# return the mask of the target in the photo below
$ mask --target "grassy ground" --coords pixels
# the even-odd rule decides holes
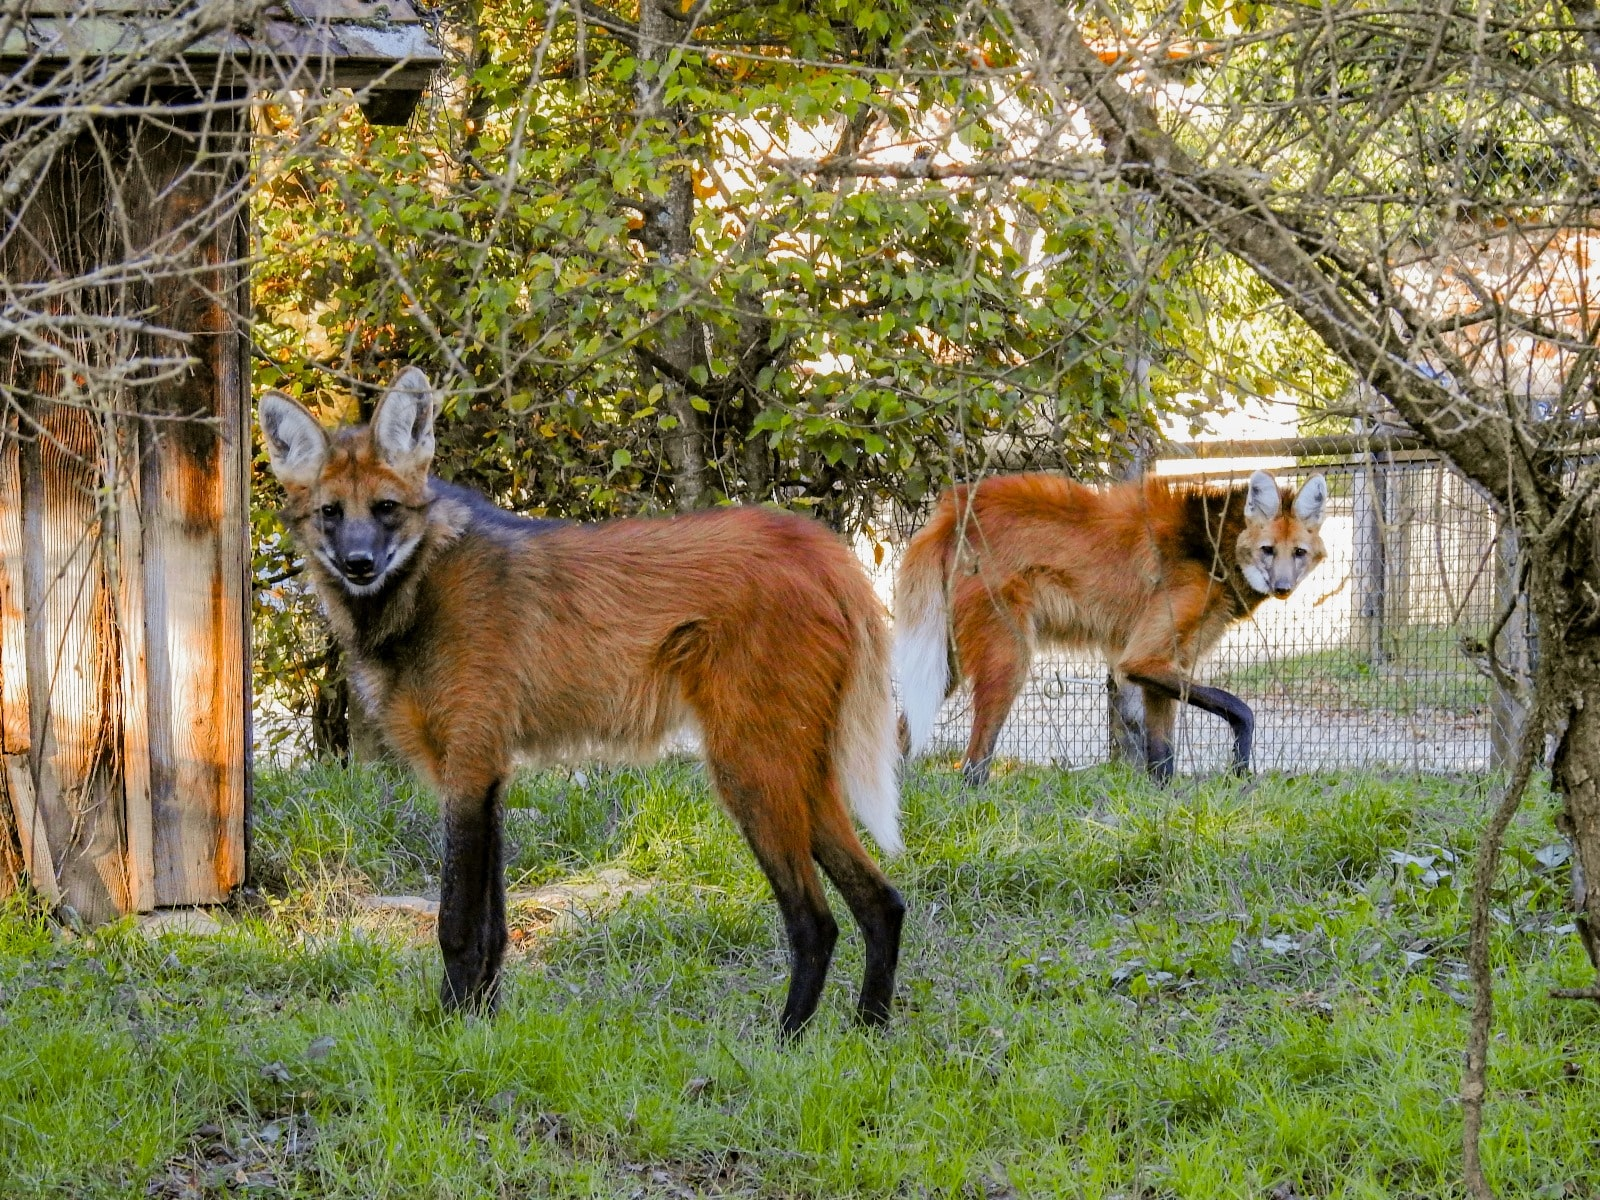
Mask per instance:
[[[1348,712],[1377,710],[1406,715],[1438,708],[1461,713],[1486,709],[1491,695],[1490,682],[1469,663],[1460,650],[1460,631],[1445,627],[1405,626],[1395,632],[1389,642],[1390,662],[1374,667],[1363,650],[1352,645],[1275,658],[1270,661],[1230,666],[1220,661],[1209,668],[1207,681],[1250,697],[1292,696],[1303,702]]]
[[[0,1193],[8,1197],[905,1196],[1441,1197],[1457,1194],[1459,1117],[1455,1094],[1463,1030],[1464,881],[1487,798],[1479,784],[1344,777],[1187,781],[1163,793],[1116,771],[1003,773],[981,795],[961,794],[948,771],[927,769],[907,785],[908,855],[890,868],[911,903],[900,1006],[887,1035],[863,1035],[848,1021],[861,944],[850,928],[823,1009],[805,1041],[785,1050],[771,1036],[786,971],[766,887],[690,765],[523,782],[510,827],[522,887],[611,868],[658,885],[599,919],[518,942],[505,1011],[492,1022],[441,1020],[435,1007],[436,953],[418,930],[378,932],[352,914],[352,888],[426,892],[437,859],[432,805],[399,778],[321,768],[261,778],[255,847],[265,898],[241,905],[224,935],[147,937],[127,924],[73,938],[15,901],[0,917]],[[1544,997],[1548,986],[1583,984],[1590,974],[1559,910],[1565,868],[1554,860],[1548,801],[1536,801],[1518,824],[1498,906],[1498,1016],[1487,1154],[1504,1197],[1592,1196],[1600,1185],[1600,1012]]]

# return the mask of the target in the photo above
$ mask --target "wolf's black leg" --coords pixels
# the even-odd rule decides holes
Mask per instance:
[[[1148,709],[1152,698],[1161,697],[1183,701],[1203,711],[1223,718],[1228,722],[1234,738],[1232,769],[1238,774],[1249,774],[1253,740],[1254,716],[1248,705],[1236,696],[1222,689],[1191,683],[1176,672],[1154,672],[1128,671],[1128,678],[1146,690],[1147,717],[1153,729],[1154,721],[1148,717]],[[1153,732],[1150,737],[1151,769],[1160,778],[1171,777],[1170,762],[1163,777],[1155,764],[1157,740]]]
[[[483,793],[448,804],[445,816],[446,843],[442,869],[438,934],[444,965],[441,1001],[448,1010],[491,1010],[496,1000],[499,968],[506,942],[501,824],[500,784],[498,780]]]

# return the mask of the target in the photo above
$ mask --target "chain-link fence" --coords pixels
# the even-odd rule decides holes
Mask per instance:
[[[1493,509],[1477,490],[1433,456],[1406,451],[1282,467],[1259,457],[1238,470],[1219,470],[1202,460],[1167,460],[1156,469],[1185,483],[1238,484],[1263,460],[1280,482],[1298,484],[1319,471],[1328,480],[1330,495],[1322,535],[1328,556],[1288,601],[1267,600],[1250,620],[1235,625],[1197,671],[1197,680],[1233,691],[1251,705],[1257,720],[1253,762],[1258,769],[1294,771],[1352,768],[1445,772],[1483,771],[1496,764],[1496,722],[1504,731],[1514,718],[1511,699],[1498,691],[1473,655],[1493,627],[1512,582],[1512,551],[1503,541]],[[998,757],[1075,767],[1106,761],[1114,752],[1107,667],[1091,655],[1042,652],[998,739]],[[1224,722],[1180,705],[1177,731],[1178,769],[1204,773],[1225,768],[1232,744]],[[958,758],[971,730],[970,696],[964,687],[945,706],[930,752]],[[897,520],[881,554],[865,545],[862,556],[887,601],[903,545],[922,520]],[[1502,664],[1525,675],[1530,654],[1521,615],[1502,629],[1497,646]],[[278,748],[303,753],[302,723],[258,699],[258,728],[295,724],[297,733]]]
[[[1502,546],[1492,506],[1468,483],[1431,455],[1403,452],[1270,469],[1281,482],[1296,484],[1321,471],[1331,493],[1322,534],[1328,556],[1288,601],[1267,600],[1252,619],[1235,625],[1197,671],[1197,680],[1233,691],[1251,705],[1257,719],[1254,762],[1257,769],[1296,771],[1352,767],[1447,772],[1487,770],[1495,761],[1496,722],[1507,724],[1510,704],[1470,656],[1490,633],[1511,580],[1509,546]],[[998,741],[997,756],[1078,767],[1104,761],[1114,752],[1106,664],[1087,654],[1041,653]],[[1226,766],[1232,740],[1224,721],[1180,705],[1177,737],[1180,770],[1213,771]],[[932,747],[935,755],[960,756],[971,729],[970,696],[964,687],[945,705]],[[1218,472],[1192,460],[1163,462],[1161,472],[1219,484],[1244,481],[1251,468]],[[1526,667],[1526,637],[1520,622],[1510,622],[1499,637],[1500,658],[1515,669]],[[899,556],[894,545],[874,569],[887,590]]]

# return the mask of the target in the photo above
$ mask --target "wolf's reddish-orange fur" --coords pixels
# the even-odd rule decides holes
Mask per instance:
[[[490,1003],[505,936],[499,842],[499,795],[517,754],[544,760],[591,756],[645,757],[680,728],[697,729],[717,794],[745,835],[771,881],[786,917],[795,969],[783,1028],[795,1031],[815,1009],[836,931],[813,861],[834,879],[869,938],[868,969],[860,1010],[872,1022],[887,1015],[898,943],[901,902],[859,843],[846,808],[847,793],[887,850],[897,850],[885,615],[858,561],[831,531],[806,518],[755,507],[587,525],[521,520],[418,469],[400,469],[371,426],[332,432],[316,475],[297,482],[290,437],[312,437],[281,396],[261,421],[269,439],[285,438],[287,518],[309,554],[319,595],[350,659],[358,689],[392,745],[429,778],[445,802],[447,843],[440,934],[446,961],[445,999],[452,1003]],[[396,562],[390,582],[354,587],[340,569],[338,527],[367,512],[384,514],[381,544]]]
[[[1225,717],[1243,734],[1240,758],[1249,759],[1249,712],[1236,697],[1191,683],[1192,668],[1233,622],[1252,612],[1269,594],[1286,595],[1324,555],[1318,529],[1326,488],[1319,476],[1308,483],[1302,501],[1259,472],[1250,485],[1227,490],[1190,486],[1155,479],[1096,489],[1044,473],[999,477],[947,491],[928,524],[911,540],[900,569],[896,617],[902,691],[917,689],[918,653],[923,675],[951,690],[965,678],[972,681],[974,725],[966,756],[968,775],[982,777],[1000,728],[1027,676],[1033,654],[1040,644],[1099,650],[1120,677],[1143,686],[1152,761],[1158,771],[1170,770],[1170,741],[1175,701],[1182,699]],[[906,697],[912,737],[924,738],[942,694]],[[948,668],[931,659],[948,656]]]

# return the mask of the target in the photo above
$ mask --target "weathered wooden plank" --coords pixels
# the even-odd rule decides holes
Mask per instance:
[[[147,17],[152,13],[154,7],[145,0],[31,0],[26,6],[26,13],[33,18],[57,16],[68,17],[81,13],[108,14],[127,14],[131,17],[143,15]]]
[[[146,717],[145,739],[148,758],[147,788],[151,814],[151,896],[156,905],[164,895],[185,893],[181,875],[166,866],[168,837],[164,835],[164,824],[184,819],[175,770],[173,691],[173,673],[169,653],[172,640],[167,588],[171,571],[166,557],[167,541],[158,531],[164,498],[161,476],[162,458],[157,449],[156,432],[148,427],[141,431],[138,491],[141,520],[141,597],[144,621],[141,633],[145,663],[144,686]]]
[[[243,876],[242,722],[237,674],[226,666],[239,652],[236,628],[230,617],[220,532],[223,458],[216,434],[195,429],[193,437],[167,432],[155,449],[154,492],[146,492],[147,646],[162,645],[162,655],[149,654],[151,722],[165,716],[164,737],[151,739],[152,752],[159,744],[165,753],[160,761],[153,752],[151,797],[154,827],[154,886],[158,905],[217,903]],[[166,678],[158,683],[154,672],[164,667]]]
[[[301,86],[316,80],[332,86],[356,86],[383,81],[391,86],[390,70],[414,68],[430,73],[445,61],[423,24],[302,24],[285,21],[264,21],[249,33],[225,31],[195,40],[167,78],[192,85],[196,78],[230,87],[243,83]],[[48,64],[138,54],[152,37],[145,21],[99,14],[90,17],[39,17],[30,22],[24,39],[9,39],[0,49],[0,61],[15,63],[36,59]]]
[[[33,889],[50,904],[59,904],[63,897],[57,882],[57,870],[53,857],[46,825],[37,803],[28,754],[6,754],[3,760],[3,782],[19,835],[24,863]]]
[[[17,429],[18,414],[13,408],[0,417],[0,753],[27,753],[31,740],[26,670],[24,600],[22,579],[23,561],[21,507]]]
[[[148,79],[149,85],[191,94],[201,90],[231,102],[266,89],[353,88],[361,93],[361,108],[373,124],[403,124],[445,57],[411,0],[276,0],[249,25],[222,30],[192,42]],[[0,73],[24,72],[45,80],[69,64],[87,65],[97,59],[144,56],[173,6],[132,0],[29,0],[26,19],[7,29],[0,41]]]
[[[416,9],[406,0],[287,0],[287,8],[303,21],[317,23],[419,24],[421,19]]]
[[[217,902],[243,879],[247,749],[243,709],[246,606],[243,551],[247,521],[241,498],[243,382],[240,370],[240,315],[232,310],[242,245],[236,222],[213,227],[191,252],[192,271],[152,296],[154,323],[192,335],[184,347],[156,344],[155,352],[188,354],[190,371],[149,391],[152,414],[201,414],[208,420],[149,420],[145,423],[141,476],[154,897],[159,906]],[[229,188],[243,168],[241,131],[231,125],[234,113],[212,114],[203,147],[198,136],[149,130],[134,151],[144,177],[165,182],[151,189],[152,201],[134,213],[136,227],[153,242],[180,237],[178,226]],[[188,169],[199,153],[210,166],[203,172]]]
[[[152,719],[156,714],[156,695],[165,690],[166,761],[152,761],[153,846],[155,893],[160,905],[211,903],[226,898],[213,873],[217,855],[228,839],[221,825],[225,783],[221,757],[216,656],[221,622],[218,547],[214,526],[219,514],[207,493],[215,490],[205,476],[218,468],[215,451],[193,444],[205,438],[165,429],[150,454],[158,461],[155,493],[146,493],[148,644],[163,643],[166,675],[162,690],[151,680]],[[157,665],[155,655],[147,655],[153,672]],[[158,589],[150,574],[162,575]],[[163,605],[154,607],[158,590]]]
[[[50,840],[62,893],[87,921],[102,921],[129,910],[124,853],[119,756],[119,658],[112,597],[106,592],[99,541],[101,533],[99,423],[92,412],[71,404],[40,405],[37,437],[23,441],[21,460],[24,507],[29,695],[36,733],[32,748],[36,796]]]
[[[237,649],[241,689],[240,708],[242,724],[242,800],[240,885],[251,882],[254,827],[254,702],[253,687],[254,533],[252,518],[252,484],[255,426],[251,384],[252,342],[249,323],[241,321],[236,342],[235,374],[239,400],[237,455],[238,478],[233,491],[241,525],[234,539],[239,557],[239,604],[241,643]],[[254,314],[250,271],[239,270],[234,297],[238,314]],[[242,216],[238,235],[240,247],[249,248],[253,242],[247,216]]]
[[[28,799],[24,802],[20,788],[12,788],[13,804],[28,804],[28,812],[19,812],[19,821],[28,831],[29,845],[65,841],[69,825],[56,768],[58,753],[51,716],[53,697],[50,625],[46,611],[50,558],[45,545],[44,525],[47,497],[38,437],[24,438],[20,444],[19,467],[22,525],[25,672],[29,701]],[[52,857],[50,888],[56,887],[58,866]],[[35,879],[35,889],[45,892],[43,880]],[[39,864],[30,852],[31,873]]]
[[[267,19],[296,21],[307,24],[351,22],[385,24],[418,24],[421,19],[416,10],[407,0],[286,0],[268,6],[263,14]],[[84,15],[106,16],[119,14],[145,22],[158,18],[163,10],[147,0],[31,0],[27,7],[30,15],[36,18]]]
[[[139,429],[135,421],[121,420],[111,444],[104,472],[118,501],[113,536],[115,542],[113,595],[116,599],[116,616],[121,648],[121,749],[123,805],[127,852],[128,903],[131,910],[148,911],[157,905],[154,881],[154,831],[150,789],[150,756],[145,635],[143,537],[138,485]]]
[[[0,896],[8,896],[15,893],[23,884],[27,873],[27,867],[21,853],[20,839],[8,792],[4,782],[4,772],[0,769]]]
[[[85,286],[72,302],[87,312],[137,311],[150,324],[182,332],[172,339],[141,333],[116,342],[73,344],[93,382],[100,363],[162,359],[188,365],[149,384],[61,400],[56,366],[0,344],[0,376],[12,423],[0,426],[0,746],[28,786],[0,773],[7,824],[28,830],[28,856],[41,886],[94,922],[134,908],[219,901],[244,878],[248,786],[248,478],[250,455],[241,260],[247,243],[239,210],[247,134],[237,113],[226,111],[147,122],[108,119],[60,155],[0,245],[0,275],[13,282],[72,279],[116,260],[168,265],[116,291]]]
[[[249,314],[247,272],[234,266],[219,282],[216,398],[222,469],[214,480],[219,493],[218,566],[222,587],[217,656],[217,706],[222,717],[218,749],[223,781],[218,811],[222,832],[212,873],[224,893],[244,883],[248,872],[247,849],[250,779],[252,688],[250,652],[252,535],[250,516],[250,476],[253,453],[253,427],[245,315]],[[244,257],[250,242],[242,213],[220,255],[223,261],[234,262]],[[245,165],[242,157],[234,162],[240,173]]]
[[[229,588],[223,579],[224,552],[220,539],[219,476],[224,475],[219,446],[198,462],[194,446],[170,437],[157,451],[160,508],[147,515],[146,543],[160,546],[151,561],[165,577],[162,588],[167,677],[166,697],[168,761],[152,765],[152,776],[164,769],[167,787],[152,789],[156,898],[161,905],[219,902],[242,876],[242,722],[237,671],[228,669],[240,646],[229,613]],[[180,513],[206,513],[214,519],[203,524],[182,519]]]
[[[103,703],[104,684],[116,676],[114,629],[106,611],[98,548],[98,425],[87,407],[54,402],[61,385],[55,366],[15,346],[0,348],[17,456],[15,504],[20,528],[8,552],[9,574],[21,585],[22,637],[6,639],[22,643],[22,676],[26,682],[28,788],[12,780],[7,790],[13,804],[32,806],[22,821],[35,853],[34,872],[53,869],[51,880],[34,879],[41,892],[58,894],[91,921],[116,915],[128,903],[122,859],[120,784],[114,738],[119,705]],[[64,148],[29,195],[0,251],[0,272],[14,282],[71,278],[96,259],[96,232],[107,220],[105,190],[92,168],[97,147],[86,141]]]
[[[20,491],[15,409],[9,408],[0,415],[0,755],[19,755],[25,761],[30,741],[24,636]],[[10,895],[32,869],[22,841],[25,822],[14,801],[0,763],[0,895]]]
[[[230,302],[239,277],[240,227],[227,198],[243,171],[242,140],[230,113],[162,123],[110,122],[62,154],[21,218],[25,234],[0,247],[0,267],[13,281],[72,278],[107,260],[180,258],[175,267],[120,296],[87,289],[73,301],[89,310],[123,304],[194,339],[139,337],[140,345],[80,346],[92,374],[99,355],[191,358],[189,373],[84,403],[55,403],[55,368],[0,353],[23,432],[0,447],[0,725],[3,748],[26,757],[29,789],[7,788],[8,800],[24,804],[35,860],[42,846],[61,898],[93,922],[139,907],[219,901],[243,878],[248,753],[244,711],[246,642],[244,389],[238,314]],[[220,227],[205,214],[220,202]],[[117,415],[131,403],[142,416]]]

